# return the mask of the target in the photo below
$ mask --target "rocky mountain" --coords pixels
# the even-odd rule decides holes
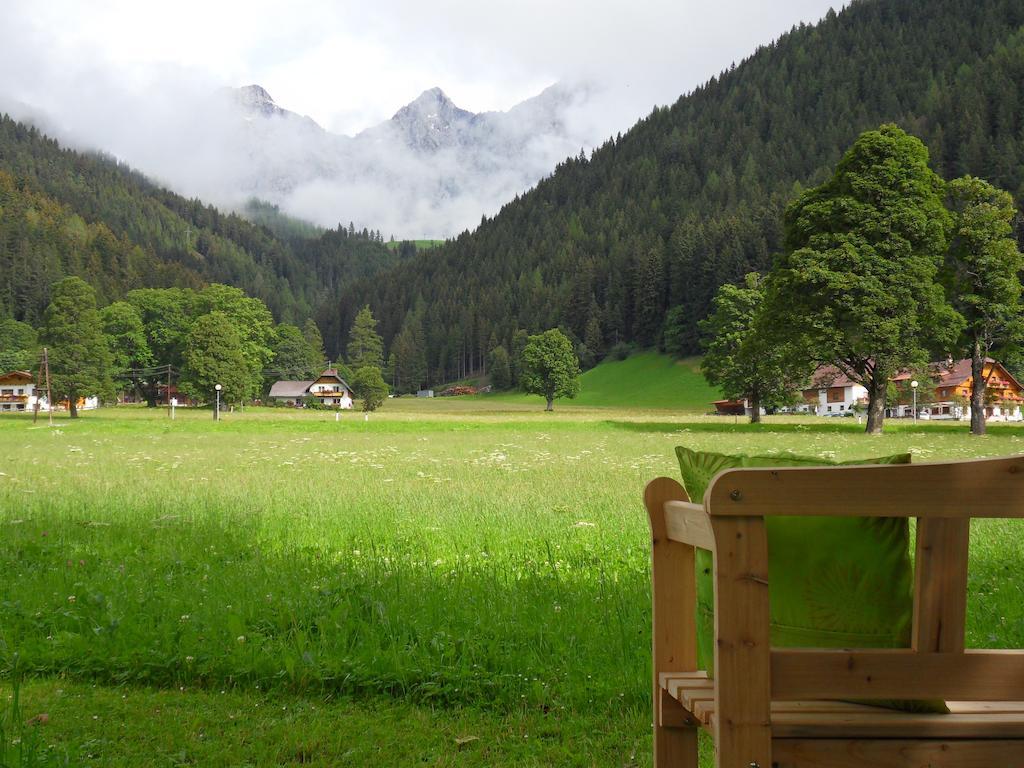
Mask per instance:
[[[402,237],[446,237],[473,226],[552,171],[556,164],[594,142],[585,129],[574,124],[571,114],[586,104],[591,88],[556,85],[505,112],[474,113],[458,107],[439,87],[427,90],[386,121],[351,137],[331,133],[307,117],[280,107],[266,90],[256,84],[224,91],[226,96],[211,106],[207,127],[194,135],[192,149],[215,161],[200,169],[196,163],[166,164],[153,172],[174,189],[238,209],[253,196],[278,206],[285,212],[327,227],[350,221]]]

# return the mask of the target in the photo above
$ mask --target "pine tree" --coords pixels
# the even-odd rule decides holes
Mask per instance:
[[[310,318],[305,321],[302,332],[310,349],[318,358],[317,364],[318,366],[327,360],[327,356],[324,347],[323,337],[319,328],[314,319]]]
[[[377,323],[370,309],[369,305],[365,305],[358,313],[351,328],[347,349],[349,366],[357,373],[361,368],[369,366],[381,368],[383,364],[383,341],[381,337],[376,331]]]

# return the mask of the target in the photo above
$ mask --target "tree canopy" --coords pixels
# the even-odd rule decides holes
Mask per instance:
[[[950,300],[965,322],[957,343],[958,354],[972,359],[971,430],[973,434],[985,434],[986,378],[983,373],[986,358],[998,351],[1001,355],[1016,349],[1024,338],[1021,274],[1024,269],[1024,258],[1013,235],[1013,222],[1016,212],[1011,195],[980,179],[966,175],[949,183],[948,195],[953,217],[951,244],[946,259],[944,274]]]
[[[752,422],[761,422],[761,408],[773,408],[787,404],[810,376],[809,365],[795,366],[787,343],[772,338],[763,326],[764,280],[756,273],[747,274],[743,286],[721,285],[713,303],[712,315],[700,325],[706,339],[706,351],[701,365],[708,383],[721,387],[727,398],[748,401]]]
[[[569,338],[558,329],[552,329],[530,337],[522,353],[521,386],[525,392],[542,396],[546,399],[546,410],[552,411],[555,398],[575,398],[580,388],[580,367]]]
[[[788,342],[811,363],[830,363],[867,388],[869,400],[867,431],[881,432],[888,380],[900,370],[928,363],[931,352],[951,350],[964,322],[947,302],[938,274],[945,255],[950,218],[943,201],[944,183],[928,166],[928,153],[923,143],[892,124],[864,133],[847,152],[828,181],[801,194],[785,211],[785,248],[772,267],[766,313],[775,339]]]
[[[69,277],[58,282],[52,289],[52,300],[46,310],[40,341],[47,347],[52,389],[55,400],[68,400],[71,418],[78,418],[77,402],[79,398],[93,397],[109,398],[114,391],[110,376],[111,358],[107,340],[103,332],[94,289],[79,277]]]
[[[220,397],[222,402],[238,402],[249,396],[253,387],[252,375],[243,350],[243,341],[231,319],[223,311],[215,310],[196,320],[186,339],[180,389],[187,395],[200,402],[211,402],[215,400],[216,385],[221,385],[222,389]]]

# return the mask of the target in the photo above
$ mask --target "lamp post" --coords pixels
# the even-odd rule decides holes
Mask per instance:
[[[916,395],[919,384],[918,380],[913,380],[909,383],[912,389],[913,397],[913,420],[916,425],[917,419],[917,405],[916,407],[917,397]]]
[[[220,393],[222,389],[222,385],[218,383],[215,385],[216,395],[216,405],[214,417],[215,421],[219,421],[219,403]]]

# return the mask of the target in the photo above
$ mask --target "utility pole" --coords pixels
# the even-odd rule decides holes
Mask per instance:
[[[47,391],[48,415],[48,420],[49,426],[53,427],[53,407],[52,392],[49,368],[48,363],[48,350],[45,346],[43,349],[43,359]]]
[[[168,413],[173,420],[173,408],[171,398],[171,366],[169,363],[167,366],[167,389],[166,393],[167,397]]]

